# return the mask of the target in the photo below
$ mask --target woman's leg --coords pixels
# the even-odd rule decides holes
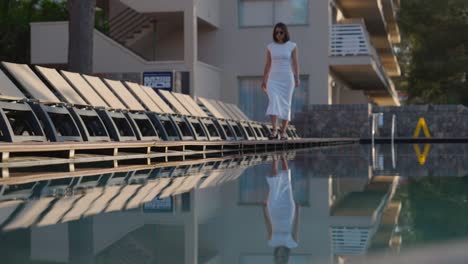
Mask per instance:
[[[281,137],[287,137],[286,130],[287,126],[289,121],[287,120],[282,120],[281,133]]]
[[[270,115],[272,124],[273,131],[272,132],[272,136],[276,136],[277,134],[277,116],[275,115]]]

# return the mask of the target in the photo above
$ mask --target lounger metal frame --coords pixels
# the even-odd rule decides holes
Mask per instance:
[[[120,99],[123,104],[127,106],[126,115],[130,118],[133,128],[137,135],[138,139],[143,140],[161,140],[157,132],[157,130],[147,113],[144,109],[128,90],[122,82],[107,79],[103,79],[109,88],[113,90],[116,96]],[[132,108],[130,102],[133,102],[130,100],[135,100],[138,105],[141,109]],[[151,135],[145,135],[145,133],[149,133]]]
[[[175,126],[179,135],[179,140],[195,140],[196,138],[195,134],[194,129],[189,121],[183,116],[174,112],[170,108],[153,88],[149,87],[141,86],[148,95],[154,102],[157,105],[162,109],[161,113],[157,113],[157,116],[161,121],[165,120],[171,120]],[[167,107],[170,112],[164,111],[163,107]],[[165,104],[163,105],[160,104]],[[167,133],[167,128],[166,131]]]
[[[127,112],[121,109],[114,108],[107,102],[99,91],[104,92],[105,89],[113,95],[107,86],[100,78],[92,76],[86,75],[82,75],[81,78],[83,78],[89,86],[93,89],[92,93],[93,93],[102,100],[104,100],[105,105],[101,106],[95,106],[98,113],[101,117],[105,124],[108,128],[109,133],[112,139],[116,141],[133,141],[138,140],[141,134],[137,128],[136,123],[133,119],[135,117],[132,115],[126,115]],[[89,97],[82,94],[83,98],[89,102],[90,101]],[[141,117],[141,115],[136,115],[135,118]],[[78,86],[74,88],[78,90]],[[66,73],[62,72],[63,76]],[[144,116],[143,119],[147,119]],[[75,86],[76,84],[72,85]]]
[[[57,95],[61,97],[61,99],[68,103],[67,107],[77,123],[84,140],[93,142],[102,141],[111,141],[109,134],[103,121],[98,113],[90,106],[84,104],[86,103],[81,97],[62,75],[54,69],[37,66],[35,68],[38,75],[49,87]]]
[[[185,115],[188,114],[191,116],[186,115],[187,119],[192,123],[192,126],[199,125],[202,127],[205,132],[205,138],[201,138],[199,139],[216,140],[222,140],[221,134],[218,128],[213,119],[208,116],[203,110],[199,108],[198,104],[188,95],[178,93],[166,92],[173,96],[172,100],[177,100],[179,107],[174,106],[177,110],[181,107],[185,107],[186,111]],[[160,91],[164,94],[165,92]]]
[[[209,99],[198,97],[197,100],[199,105],[208,115],[212,117],[216,120],[215,124],[217,124],[219,130],[223,132],[224,139],[229,140],[233,139],[238,140],[248,139],[247,133],[244,129],[239,122],[232,120],[224,115],[223,113],[219,112],[215,105]]]
[[[159,95],[155,94],[151,87],[144,87],[136,83],[124,82],[124,83],[130,91],[141,104],[145,106],[148,115],[153,122],[157,129],[160,137],[164,140],[177,140],[184,139],[193,140],[194,138],[191,134],[185,137],[184,132],[188,131],[191,133],[187,124],[189,124],[184,120],[180,120],[164,112],[156,102],[154,97]],[[162,99],[158,98],[162,101],[163,103]],[[168,108],[170,106],[165,106]]]
[[[2,101],[5,99],[0,98],[0,121],[0,125],[1,133],[0,140],[7,142],[18,142],[33,141],[46,142],[47,140],[46,135],[40,124],[38,117],[30,105],[21,100]],[[27,117],[18,121],[25,123],[20,127],[18,123],[17,125],[10,114],[11,111],[13,115],[21,113]],[[23,135],[27,128],[29,128],[28,132],[32,135]]]
[[[105,125],[109,134],[110,138],[116,141],[131,141],[137,139],[134,129],[131,125],[131,121],[125,116],[125,114],[119,111],[112,111],[109,106],[95,90],[90,80],[87,79],[83,76],[77,73],[61,71],[61,75],[66,79],[75,90],[90,106],[92,106],[101,118]],[[96,76],[95,78],[100,81]],[[101,85],[105,85],[103,82]]]
[[[28,101],[38,118],[42,121],[43,129],[49,140],[54,141],[84,141],[78,125],[70,112],[64,103],[59,102],[58,98],[55,97],[53,102],[48,102],[35,97],[32,92],[36,92],[36,95],[41,93],[37,92],[35,85],[44,85],[41,90],[48,90],[36,74],[26,65],[2,62],[6,74],[17,87],[21,87],[34,99]],[[20,74],[27,74],[28,80],[22,80]],[[25,99],[28,98],[25,94]]]
[[[159,95],[178,112],[178,115],[185,119],[189,125],[195,140],[210,140],[207,129],[204,122],[197,118],[189,115],[190,114],[184,107],[169,91],[159,90]]]
[[[266,140],[268,139],[268,135],[264,129],[263,125],[259,122],[255,121],[251,121],[238,107],[232,104],[226,103],[225,103],[218,101],[218,102],[222,108],[223,107],[225,110],[231,117],[241,121],[247,129],[247,126],[251,126],[250,127],[253,131],[255,135],[256,140]]]

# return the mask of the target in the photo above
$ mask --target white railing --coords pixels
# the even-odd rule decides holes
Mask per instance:
[[[338,57],[353,56],[371,56],[383,77],[385,83],[387,87],[390,87],[390,91],[394,97],[396,92],[392,86],[391,88],[391,81],[381,62],[380,58],[370,40],[369,34],[363,22],[354,21],[350,23],[336,24],[332,25],[330,36],[330,55]]]
[[[368,55],[373,55],[373,48],[370,43],[367,31],[365,29],[362,24],[333,24],[330,35],[331,52],[331,56],[345,56]]]
[[[334,24],[332,27],[330,34],[331,56],[347,56],[368,55],[372,56],[379,66],[381,66],[380,59],[375,49],[370,40],[369,34],[363,22],[352,22],[354,23]]]

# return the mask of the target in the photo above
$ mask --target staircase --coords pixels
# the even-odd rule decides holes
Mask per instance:
[[[109,20],[110,29],[109,36],[113,39],[125,46],[129,47],[137,41],[143,36],[149,33],[154,31],[154,26],[153,19],[146,15],[137,12],[130,8],[127,8]]]
[[[136,238],[130,234],[126,236],[126,237],[115,243],[102,252],[97,256],[97,263],[102,264],[136,264],[134,263],[143,264],[149,264],[154,263],[155,258],[154,254],[151,249],[147,248],[148,245],[144,244]]]

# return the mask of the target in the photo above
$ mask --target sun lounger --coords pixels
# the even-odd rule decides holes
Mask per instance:
[[[87,103],[88,105],[93,106],[103,121],[108,131],[111,138],[116,141],[124,141],[137,140],[136,134],[131,124],[132,120],[121,111],[112,109],[96,92],[89,82],[80,74],[66,71],[61,71],[61,74],[81,96]]]
[[[165,90],[159,90],[159,94],[177,111],[177,113],[185,117],[189,121],[197,140],[220,140],[221,138],[217,129],[211,121],[207,119],[203,119],[203,121],[194,115],[193,114],[197,114],[195,110],[190,105],[180,101],[179,99],[175,97],[175,93]],[[213,135],[210,135],[207,125],[210,126],[211,131]]]
[[[113,93],[109,86],[98,77],[86,75],[82,75],[89,84],[94,90],[108,106],[107,110],[118,127],[126,127],[126,130],[121,131],[120,136],[127,137],[136,136],[137,139],[146,140],[158,140],[159,138],[156,129],[147,115],[142,111],[143,107],[136,107],[135,109],[129,108]],[[130,131],[127,126],[127,120],[131,127]],[[126,117],[126,119],[121,119],[122,115]]]
[[[9,142],[40,141],[48,141],[40,124],[38,117],[27,102],[27,98],[7,76],[0,68],[0,128],[1,130],[0,141]]]
[[[123,84],[122,82],[108,79],[103,79],[104,83],[106,83],[108,87],[118,98],[128,111],[127,115],[131,116],[133,120],[135,120],[136,129],[138,129],[141,139],[154,140],[160,139],[157,133],[157,129],[147,114],[145,109],[138,101],[128,90]]]
[[[289,123],[286,131],[288,136],[290,139],[300,138],[297,133],[296,127],[294,125],[290,124]],[[253,121],[247,117],[237,105],[233,104],[227,104],[228,106],[232,111],[238,113],[236,114],[246,120]],[[263,129],[267,131],[265,132],[271,133],[272,131],[272,126],[271,124],[263,123],[259,123],[265,128]]]
[[[207,134],[210,140],[219,140],[223,139],[228,140],[235,139],[233,136],[232,131],[225,132],[220,124],[216,122],[216,120],[208,115],[196,102],[191,96],[185,94],[177,93],[171,93],[180,103],[180,104],[185,106],[191,116],[193,116],[199,119],[202,124],[203,122],[205,129],[206,127]],[[229,136],[225,135],[229,133]]]
[[[28,65],[2,62],[2,65],[11,78],[21,90],[25,99],[29,99],[30,105],[35,112],[35,113],[42,122],[43,128],[49,140],[54,141],[84,141],[78,126],[71,114],[68,107],[60,101],[29,67]]]
[[[9,221],[3,228],[4,232],[5,231],[13,230],[23,228],[27,228],[34,224],[40,217],[50,206],[55,199],[54,197],[45,197],[35,200],[30,200],[24,204],[19,212],[15,214],[14,218]]]
[[[199,97],[198,100],[212,115],[220,119],[225,120],[229,120],[231,125],[232,125],[236,132],[237,139],[252,140],[257,140],[257,136],[252,127],[249,123],[239,119],[223,107],[222,103],[218,101],[211,99],[203,98]],[[237,125],[233,125],[234,122]]]
[[[70,113],[72,114],[74,118],[79,124],[79,128],[82,136],[85,141],[111,141],[109,134],[102,120],[97,111],[86,102],[75,90],[59,72],[55,69],[36,66],[36,69],[38,73],[49,86],[61,101],[69,104]]]
[[[268,139],[268,134],[266,133],[262,124],[258,122],[250,120],[246,115],[240,114],[232,109],[230,104],[219,101],[214,101],[214,103],[218,105],[226,114],[234,120],[239,121],[248,133],[254,132],[253,133],[256,140],[264,140]]]
[[[150,116],[154,122],[161,128],[160,136],[165,140],[193,140],[194,138],[193,133],[191,132],[187,121],[174,113],[170,107],[158,96],[154,94],[152,88],[142,86],[138,84],[129,82],[125,82],[125,83],[129,89],[147,110],[152,113]]]
[[[10,218],[17,208],[25,202],[21,200],[12,200],[10,201],[4,201],[0,202],[0,226],[5,223],[6,220]]]
[[[216,119],[218,123],[222,128],[222,131],[226,132],[226,137],[233,138],[237,140],[248,139],[247,133],[244,129],[239,122],[233,120],[229,117],[223,112],[210,100],[202,97],[198,97],[197,99],[200,104],[204,109],[203,110],[210,116]]]
[[[191,140],[208,140],[208,138],[203,124],[201,124],[199,120],[193,117],[189,116],[189,113],[182,105],[178,104],[178,100],[173,100],[172,103],[163,96],[157,93],[156,91],[149,87],[144,87],[146,92],[155,103],[157,105],[166,113],[172,116],[173,119],[177,119],[184,122],[184,132],[187,137],[191,137]],[[178,108],[174,107],[173,103],[175,103]]]

